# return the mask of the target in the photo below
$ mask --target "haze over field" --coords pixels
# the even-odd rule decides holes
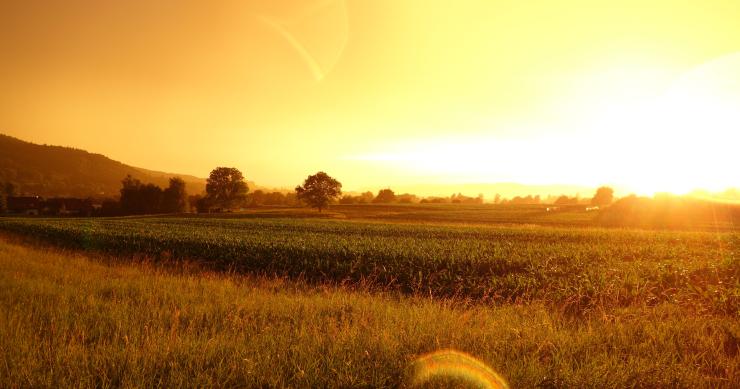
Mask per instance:
[[[717,192],[738,185],[736,146],[740,140],[740,3],[733,1],[626,1],[615,3],[587,1],[532,2],[492,1],[433,2],[418,0],[340,1],[158,2],[142,1],[110,2],[78,0],[0,3],[0,132],[38,143],[72,146],[99,153],[135,166],[205,177],[214,166],[238,166],[248,179],[269,187],[292,188],[310,173],[323,169],[341,180],[346,190],[373,190],[387,186],[426,194],[450,194],[450,185],[514,182],[526,184],[611,185],[621,193],[686,192],[698,187]]]
[[[0,388],[52,387],[425,388],[740,388],[740,22],[739,0],[214,0],[60,0],[0,1],[0,313]]]

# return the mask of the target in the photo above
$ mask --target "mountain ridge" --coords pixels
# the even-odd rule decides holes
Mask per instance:
[[[12,182],[16,187],[18,193],[45,196],[100,197],[118,197],[121,185],[121,181],[127,174],[144,182],[166,187],[171,177],[180,177],[185,181],[188,194],[202,193],[205,189],[206,179],[190,175],[156,171],[129,165],[114,160],[103,155],[72,147],[34,144],[5,134],[0,134],[0,182]]]

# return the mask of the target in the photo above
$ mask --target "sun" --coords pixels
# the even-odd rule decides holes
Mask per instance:
[[[738,185],[738,176],[732,174],[738,164],[736,147],[740,142],[740,52],[721,57],[690,70],[673,81],[668,87],[648,98],[627,98],[615,96],[600,109],[591,114],[586,132],[592,135],[592,140],[603,146],[601,163],[591,168],[594,177],[600,174],[609,176],[612,181],[619,182],[637,193],[649,195],[659,192],[682,194],[698,189],[719,191]],[[650,80],[639,81],[647,72],[626,73],[619,77],[612,77],[611,82],[617,84],[641,82],[649,83]]]
[[[738,162],[736,148],[740,141],[740,52],[708,62],[678,76],[668,77],[655,66],[611,65],[607,71],[579,75],[582,84],[590,84],[573,92],[561,91],[566,103],[556,106],[568,117],[561,122],[535,123],[523,121],[523,131],[508,129],[510,133],[535,134],[534,136],[506,137],[496,134],[497,129],[477,128],[467,133],[444,136],[408,139],[353,158],[367,163],[386,165],[394,172],[407,171],[408,176],[448,183],[515,182],[527,184],[575,184],[595,187],[604,184],[615,186],[624,194],[653,195],[660,192],[684,194],[700,189],[715,192],[738,186],[738,177],[734,172]]]

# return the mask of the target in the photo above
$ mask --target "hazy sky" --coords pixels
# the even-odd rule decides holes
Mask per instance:
[[[424,0],[322,1],[187,1],[40,0],[0,2],[0,131],[29,141],[78,147],[139,167],[204,176],[215,166],[235,166],[260,185],[292,188],[309,174],[324,169],[351,190],[420,183],[507,182],[597,185],[605,183],[647,193],[658,190],[683,191],[696,187],[715,189],[739,185],[737,148],[740,136],[740,1],[436,1]]]

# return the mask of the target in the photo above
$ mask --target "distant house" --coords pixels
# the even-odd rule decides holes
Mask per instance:
[[[52,198],[45,201],[43,207],[43,213],[52,215],[69,216],[88,216],[92,215],[94,208],[92,201],[88,199],[72,198]]]
[[[29,215],[39,215],[43,207],[43,199],[38,196],[9,196],[7,199],[7,209],[9,213]]]

